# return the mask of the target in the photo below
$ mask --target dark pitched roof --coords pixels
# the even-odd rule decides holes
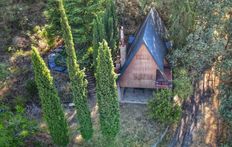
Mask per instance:
[[[135,55],[143,43],[145,44],[148,50],[157,64],[160,71],[161,71],[162,74],[164,70],[164,59],[167,53],[168,49],[166,45],[166,42],[162,39],[165,38],[167,36],[167,32],[161,19],[159,16],[157,11],[152,9],[151,10],[146,18],[145,22],[144,22],[136,36],[136,37],[128,52],[125,63],[121,69],[121,75],[119,76],[122,76],[125,71]]]

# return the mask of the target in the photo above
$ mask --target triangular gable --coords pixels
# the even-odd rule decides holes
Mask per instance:
[[[143,43],[145,44],[149,52],[152,56],[154,60],[157,64],[158,65],[158,69],[163,73],[164,67],[164,59],[167,53],[167,48],[164,41],[162,39],[161,35],[166,33],[166,30],[161,20],[161,19],[156,11],[151,10],[142,26],[139,31],[128,53],[128,55],[126,59],[126,61],[121,69],[121,74],[119,78],[123,75],[126,70],[128,66],[131,62],[133,58]]]

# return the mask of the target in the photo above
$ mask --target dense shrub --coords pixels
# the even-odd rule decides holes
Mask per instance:
[[[187,99],[193,92],[193,88],[192,84],[191,79],[188,74],[186,70],[183,68],[175,68],[174,73],[174,82],[173,80],[174,87],[173,91],[174,95],[178,95],[179,97],[183,99]]]
[[[171,90],[167,89],[165,89],[155,92],[154,93],[153,99],[149,101],[148,106],[149,111],[149,115],[155,120],[162,123],[169,124],[175,123],[180,119],[181,113],[181,108],[178,106],[174,104],[173,104],[171,99],[173,95]]]
[[[86,91],[87,85],[87,81],[86,81],[84,72],[80,70],[79,64],[77,64],[77,58],[75,52],[74,44],[70,26],[69,25],[67,17],[65,11],[63,3],[63,0],[59,0],[59,7],[61,18],[61,24],[63,32],[63,35],[67,57],[67,63],[68,71],[71,83],[71,88],[77,112],[78,120],[81,126],[80,131],[83,138],[87,140],[91,138],[93,133],[91,118],[90,112],[87,103],[87,89]]]
[[[49,131],[54,143],[61,146],[65,146],[69,143],[68,128],[66,119],[61,105],[60,98],[58,97],[58,93],[56,89],[54,84],[53,79],[50,74],[50,72],[42,58],[36,48],[32,47],[32,61],[34,70],[35,78],[36,83],[38,88],[39,94],[41,100],[42,108],[44,115],[44,117],[48,125]]]
[[[26,138],[32,136],[38,130],[37,126],[35,122],[27,118],[25,112],[23,108],[19,106],[16,107],[16,112],[12,112],[8,107],[4,106],[0,106],[0,146],[3,147],[13,147],[24,146],[24,142]]]
[[[97,92],[97,102],[99,107],[100,119],[100,127],[103,135],[108,138],[114,138],[117,134],[118,133],[120,128],[119,124],[120,120],[119,115],[119,104],[118,100],[117,89],[115,80],[115,76],[113,62],[111,56],[110,50],[106,41],[104,40],[100,45],[98,52],[97,63],[96,78],[97,84],[96,88]]]

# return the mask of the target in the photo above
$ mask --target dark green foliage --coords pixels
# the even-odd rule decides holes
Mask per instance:
[[[45,63],[39,54],[39,53],[36,48],[32,47],[32,61],[34,70],[35,78],[36,83],[38,88],[39,94],[41,101],[44,117],[48,125],[49,130],[52,138],[55,144],[62,146],[66,146],[69,142],[68,129],[67,122],[65,117],[64,114],[58,94],[54,84],[53,79],[50,74],[50,72]]]
[[[71,83],[71,87],[74,101],[76,106],[78,118],[78,120],[81,126],[80,131],[83,138],[87,140],[91,138],[93,133],[91,118],[87,103],[87,92],[86,90],[87,86],[87,82],[85,79],[85,75],[83,71],[81,71],[79,66],[77,63],[77,58],[75,52],[74,46],[73,39],[70,26],[69,26],[65,11],[63,4],[63,0],[60,0],[59,4],[59,8],[61,16],[61,21],[63,33],[63,37],[65,42],[65,46],[67,57],[67,63],[68,71]]]
[[[115,80],[115,76],[113,62],[111,56],[110,50],[108,46],[106,41],[104,39],[103,43],[101,43],[98,51],[97,64],[96,76],[97,84],[96,88],[97,92],[97,100],[99,108],[100,118],[100,127],[103,135],[108,138],[114,138],[118,133],[120,128],[119,119],[119,104],[118,100],[117,89]]]
[[[38,91],[37,86],[35,80],[31,79],[26,82],[26,86],[25,87],[27,91],[30,96],[34,96],[38,94]]]
[[[154,93],[153,99],[149,101],[148,105],[149,111],[150,116],[155,120],[161,123],[170,124],[178,122],[181,116],[181,108],[178,106],[174,104],[173,104],[171,99],[173,96],[172,91],[168,89],[165,89],[155,92]]]
[[[114,59],[116,56],[117,50],[117,42],[119,37],[118,34],[118,19],[116,15],[116,9],[115,2],[114,0],[110,0],[106,8],[107,8],[105,12],[103,17],[104,31],[106,33],[104,38],[108,43],[109,46],[111,50],[112,56]]]
[[[227,15],[228,15],[229,11],[227,6],[232,5],[225,1],[223,2],[214,2],[216,3],[205,1],[199,1],[196,6],[198,14],[196,27],[194,32],[188,35],[187,40],[187,44],[180,48],[173,50],[170,56],[173,65],[180,66],[185,66],[186,70],[191,71],[191,75],[195,78],[199,77],[205,70],[213,66],[215,62],[220,55],[226,55],[228,51],[225,48],[229,38],[225,37],[225,36],[229,35],[228,24],[230,19],[221,19]],[[217,14],[213,13],[216,11],[219,11],[223,13]],[[217,7],[220,5],[222,7]]]
[[[61,35],[61,31],[60,18],[59,8],[58,4],[58,0],[48,0],[47,3],[47,11],[45,11],[45,15],[48,22],[47,29],[48,34],[49,38],[55,37],[57,35]]]
[[[184,68],[175,68],[174,73],[174,82],[173,80],[174,87],[173,91],[174,95],[178,95],[179,97],[183,99],[187,99],[193,92],[193,87],[191,82],[191,78],[189,76],[187,72]]]
[[[192,0],[184,1],[184,2],[181,0],[172,0],[170,4],[168,5],[172,6],[170,8],[170,23],[171,25],[169,31],[170,29],[170,34],[171,38],[174,42],[174,45],[177,47],[183,47],[181,46],[185,45],[187,36],[194,30],[195,21],[196,13],[196,0]]]
[[[218,0],[213,1],[204,0],[200,1],[196,1],[194,13],[194,27],[189,27],[192,29],[187,33],[186,42],[182,44],[172,51],[170,55],[171,62],[175,65],[180,67],[184,67],[187,72],[188,70],[191,79],[193,83],[197,82],[203,73],[208,69],[215,67],[217,73],[220,79],[220,92],[219,94],[221,99],[220,106],[220,113],[222,117],[227,123],[231,122],[232,118],[231,105],[231,90],[232,82],[231,77],[232,77],[231,73],[232,60],[231,62],[232,54],[231,50],[232,46],[232,36],[231,32],[232,20],[231,10],[232,2],[231,0],[226,0],[222,1]],[[176,35],[177,40],[182,37],[175,33],[175,31],[171,33]],[[175,9],[177,13],[186,15],[184,13],[178,13],[179,9]],[[176,19],[177,23],[182,23],[182,21],[177,21],[181,19]],[[182,28],[176,30],[176,31],[183,30]]]
[[[12,147],[25,146],[24,142],[26,138],[34,134],[38,129],[35,122],[28,119],[25,112],[23,108],[19,106],[16,106],[16,111],[14,112],[11,111],[8,107],[4,106],[0,106],[0,146],[3,147]]]
[[[226,49],[226,54],[221,58],[216,67],[217,67],[217,71],[219,71],[220,77],[220,97],[221,101],[220,106],[220,114],[227,123],[230,124],[231,129],[232,127],[232,51],[230,50],[232,47],[232,40],[228,40],[228,45]],[[230,38],[231,36],[232,32],[231,28],[227,30],[230,31]],[[232,19],[231,21],[231,27],[232,25]]]
[[[226,122],[230,124],[231,128],[232,126],[232,90],[231,86],[230,88],[221,87],[221,97],[222,95],[221,100],[220,111],[220,115],[223,117]]]
[[[118,35],[118,20],[116,14],[116,9],[115,2],[111,0],[107,1],[106,9],[103,15],[100,15],[95,18],[93,28],[93,44],[94,52],[93,56],[94,60],[94,66],[98,51],[97,50],[99,46],[99,42],[103,42],[102,41],[104,38],[108,43],[110,48],[112,49],[111,52],[113,59],[116,58],[117,48],[117,44],[119,36]]]
[[[105,37],[105,30],[104,26],[102,22],[102,17],[99,17],[97,16],[94,21],[93,24],[93,66],[96,67],[97,57],[98,50],[99,46],[99,43],[102,42],[102,41]]]
[[[83,45],[83,47],[89,47],[90,44],[91,46],[92,34],[92,24],[95,17],[96,16],[102,11],[102,1],[90,0],[82,1],[84,0],[65,0],[65,8],[67,15],[68,19],[69,17],[69,22],[72,29],[72,33],[75,45],[76,44]]]
[[[6,79],[7,76],[8,78],[9,74],[8,65],[4,64],[5,63],[0,63],[0,84],[1,82],[2,81]]]
[[[80,50],[81,49],[86,49],[91,45],[92,41],[92,33],[93,21],[95,17],[102,13],[103,6],[106,2],[103,0],[88,0],[84,1],[82,0],[64,0],[64,5],[69,22],[70,25],[72,30],[71,30],[73,37],[75,46],[77,43]],[[54,38],[54,35],[60,35],[62,34],[60,21],[60,16],[58,8],[58,0],[49,0],[48,3],[48,8],[45,14],[46,14],[48,22],[48,34],[52,35]]]
[[[92,65],[93,61],[93,49],[94,48],[90,47],[86,50],[88,51],[82,56],[79,54],[77,54],[77,58],[81,58],[81,62],[80,60],[79,62],[81,69],[86,68],[86,70],[91,71],[92,71],[92,69],[93,63]]]

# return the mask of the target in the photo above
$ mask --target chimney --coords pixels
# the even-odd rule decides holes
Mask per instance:
[[[126,59],[126,50],[125,39],[124,32],[124,28],[125,27],[121,26],[120,31],[120,41],[119,45],[120,51],[120,56],[121,68],[124,64]]]

